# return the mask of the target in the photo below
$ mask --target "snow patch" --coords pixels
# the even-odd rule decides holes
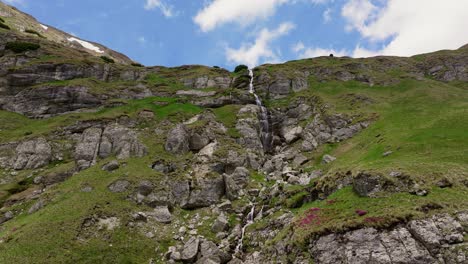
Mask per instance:
[[[40,25],[44,30],[48,30],[48,26],[41,24]]]
[[[79,44],[85,48],[98,53],[105,53],[100,48],[88,42],[78,39],[74,37],[70,37],[69,36],[68,41],[72,42],[75,41],[79,43]]]

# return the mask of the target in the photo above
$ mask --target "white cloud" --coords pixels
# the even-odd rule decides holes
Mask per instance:
[[[291,0],[214,0],[200,10],[194,18],[194,22],[199,26],[202,31],[206,32],[210,31],[223,24],[233,22],[245,25],[252,23],[259,19],[265,19],[274,14],[279,6],[286,3],[291,2]]]
[[[175,15],[173,9],[174,9],[173,6],[167,4],[162,1],[164,0],[146,0],[146,3],[144,7],[147,10],[152,10],[158,8],[162,12],[165,17],[172,17]]]
[[[332,13],[332,9],[328,8],[323,12],[322,16],[323,20],[323,22],[326,24],[330,22],[331,22],[332,18],[331,13]]]
[[[328,56],[332,54],[339,57],[344,56],[348,56],[349,52],[345,50],[339,50],[331,49],[316,47],[307,47],[301,42],[299,42],[292,47],[292,51],[296,53],[298,59],[311,58],[323,56]]]
[[[226,56],[228,61],[233,63],[244,64],[248,65],[250,67],[254,67],[258,65],[261,60],[262,63],[269,62],[279,62],[279,57],[278,52],[273,51],[270,45],[272,41],[276,39],[289,33],[293,29],[295,28],[295,25],[289,22],[285,22],[287,23],[282,23],[279,27],[273,30],[265,29],[261,30],[256,39],[254,43],[248,44],[243,43],[239,49],[233,49],[228,47],[226,50]]]
[[[146,38],[142,36],[138,38],[137,41],[141,44],[145,44],[146,42]]]
[[[349,0],[342,10],[342,15],[347,19],[349,28],[357,30],[362,36],[372,42],[389,41],[387,45],[377,52],[381,54],[388,55],[408,56],[416,54],[434,51],[442,49],[455,49],[468,43],[468,34],[465,32],[468,27],[468,20],[466,17],[466,10],[468,10],[468,1],[464,0],[446,0],[442,2],[439,0],[388,0],[385,6],[378,8],[372,4],[370,0]],[[372,52],[359,47],[358,52]]]

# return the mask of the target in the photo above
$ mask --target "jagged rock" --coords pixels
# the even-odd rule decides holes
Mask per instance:
[[[222,231],[227,231],[228,228],[229,230],[229,225],[228,221],[224,215],[222,213],[214,222],[212,226],[211,225],[211,230],[215,233],[224,232]]]
[[[30,117],[48,117],[63,113],[74,111],[81,109],[97,107],[101,104],[101,100],[90,93],[89,92],[87,87],[78,86],[52,87],[45,87],[31,88],[25,89],[21,91],[7,101],[2,108],[6,110],[26,115]],[[20,75],[12,75],[17,77]],[[28,75],[33,76],[34,74]]]
[[[96,161],[97,155],[99,150],[99,146],[101,138],[102,130],[101,128],[89,128],[84,131],[79,141],[76,146],[74,155],[76,160],[78,169],[81,170],[86,169],[93,165]]]
[[[146,154],[146,148],[139,141],[136,132],[125,127],[118,125],[108,125],[104,130],[102,134],[101,144],[99,150],[99,157],[106,158],[113,154],[119,159],[126,159],[132,156],[141,157]]]
[[[293,162],[294,165],[296,166],[300,166],[307,162],[308,162],[309,159],[305,156],[301,154],[297,154],[294,159]]]
[[[103,164],[102,170],[110,172],[115,170],[119,169],[120,166],[118,161],[116,160],[114,160],[109,162],[104,165]]]
[[[207,145],[197,153],[197,157],[199,161],[204,162],[208,162],[212,159],[218,145],[219,144],[215,141]]]
[[[124,192],[127,191],[128,187],[130,186],[130,182],[126,180],[118,180],[108,186],[108,188],[111,192],[118,193]]]
[[[258,106],[254,105],[247,105],[239,110],[238,115],[238,119],[236,124],[236,128],[242,136],[239,140],[239,143],[249,149],[263,153],[263,146],[260,133],[261,129],[261,125],[259,121],[258,116],[260,110]]]
[[[188,152],[190,148],[189,147],[189,135],[187,131],[185,126],[183,124],[179,124],[168,133],[166,142],[165,147],[166,151],[176,154],[180,154]]]
[[[416,220],[409,222],[408,227],[410,231],[419,241],[423,243],[425,247],[429,249],[433,253],[439,253],[443,245],[460,243],[464,241],[463,234],[463,228],[459,222],[452,217],[448,215],[444,214],[445,215],[436,215],[429,219],[420,220]]]
[[[28,214],[32,214],[43,208],[45,205],[45,201],[41,199],[40,200],[36,202],[36,203],[32,205],[28,211]]]
[[[175,165],[170,163],[168,163],[162,160],[157,160],[159,161],[154,162],[152,166],[152,169],[156,171],[164,174],[174,172],[176,169]]]
[[[166,206],[157,206],[151,214],[148,214],[151,216],[158,222],[167,224],[172,222],[172,215],[170,212],[168,207]]]
[[[16,148],[16,155],[12,161],[12,166],[15,170],[32,169],[36,169],[46,165],[51,161],[52,155],[52,149],[49,143],[43,138],[39,138],[27,141],[26,141],[19,144]]]
[[[192,262],[196,259],[198,253],[199,247],[200,242],[198,238],[192,237],[185,243],[185,244],[181,253],[181,258],[180,258],[182,261],[191,263]]]
[[[336,158],[330,155],[324,155],[322,159],[322,162],[326,164],[330,163],[336,160]]]
[[[436,261],[425,248],[418,243],[405,228],[398,228],[392,231],[379,233],[378,231],[372,228],[367,228],[349,232],[343,235],[339,235],[333,234],[321,237],[309,250],[314,257],[314,261],[318,263],[328,264],[341,263],[370,263],[381,264],[394,263],[419,264],[436,263]]]

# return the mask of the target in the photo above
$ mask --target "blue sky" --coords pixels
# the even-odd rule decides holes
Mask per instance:
[[[84,39],[100,43],[121,52],[146,65],[157,65],[174,66],[188,64],[216,65],[231,69],[241,63],[253,66],[268,62],[278,62],[330,54],[364,57],[382,54],[406,56],[443,49],[455,49],[468,43],[468,22],[463,11],[468,10],[468,1],[463,0],[250,0],[81,0],[3,0],[36,17],[41,22],[58,28]]]

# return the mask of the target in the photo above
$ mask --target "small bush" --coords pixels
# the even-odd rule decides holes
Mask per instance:
[[[21,53],[23,52],[36,50],[40,48],[40,45],[35,43],[23,42],[8,42],[5,47],[5,49],[10,50],[16,53]]]
[[[219,66],[213,66],[213,68],[217,69],[221,69],[220,68]]]
[[[145,66],[139,63],[133,63],[130,65],[137,67],[143,67]]]
[[[0,17],[0,22],[5,23],[5,20],[4,19]]]
[[[0,22],[0,28],[1,28],[5,29],[10,30],[10,27],[6,25],[2,22]]]
[[[237,73],[242,72],[240,71],[248,70],[248,66],[244,65],[239,65],[235,68],[234,72]]]
[[[106,56],[102,56],[100,57],[104,62],[109,63],[115,63],[115,61],[113,59]]]
[[[30,29],[26,29],[25,32],[30,34],[34,34],[38,36],[39,37],[43,38],[45,37],[38,32],[34,30]]]

